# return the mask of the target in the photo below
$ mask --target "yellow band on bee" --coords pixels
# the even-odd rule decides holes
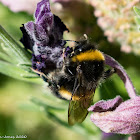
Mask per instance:
[[[73,56],[72,60],[73,62],[80,61],[78,62],[87,61],[91,61],[95,60],[100,61],[104,61],[105,60],[104,56],[100,51],[96,50],[89,50],[85,52],[82,52],[79,54],[75,56]]]
[[[78,100],[81,98],[75,95],[73,95],[73,98],[72,95],[72,93],[67,90],[63,87],[61,87],[59,91],[59,94],[64,98],[68,100],[71,100],[71,96],[72,98],[72,100]]]
[[[92,96],[93,98],[94,92],[88,92],[88,95],[86,92],[85,95],[83,93],[84,96],[73,95],[72,97],[72,93],[67,90],[62,86],[59,91],[59,94],[64,98],[68,100],[71,100],[71,96],[73,101],[79,100],[83,98],[84,99],[90,99]],[[81,95],[82,95],[82,94],[81,93]]]

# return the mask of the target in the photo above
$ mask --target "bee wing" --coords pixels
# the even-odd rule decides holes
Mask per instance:
[[[87,110],[91,104],[93,100],[93,94],[91,95],[87,98],[85,98],[83,97],[78,100],[71,100],[69,104],[68,115],[68,121],[69,125],[74,125],[76,123],[82,123],[85,119],[88,113],[88,110]]]

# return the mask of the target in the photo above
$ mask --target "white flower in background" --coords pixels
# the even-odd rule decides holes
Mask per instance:
[[[37,3],[41,0],[0,0],[0,2],[7,6],[14,12],[25,11],[31,14],[34,13]]]
[[[31,14],[33,14],[35,11],[37,3],[41,1],[42,0],[0,0],[0,2],[7,6],[14,12],[25,11]],[[59,2],[57,3],[61,2],[59,3],[63,2],[66,2],[73,1],[75,0],[51,0],[51,2]]]
[[[121,50],[127,53],[133,52],[136,54],[140,55],[140,33],[138,30],[137,25],[135,21],[135,14],[133,10],[133,6],[135,6],[140,7],[140,1],[138,0],[96,0],[90,0],[91,5],[95,8],[94,14],[97,18],[97,24],[101,27],[104,32],[104,35],[107,36],[109,42],[116,42],[120,44],[121,46]]]

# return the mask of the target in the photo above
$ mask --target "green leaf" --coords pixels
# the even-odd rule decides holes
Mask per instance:
[[[8,62],[11,62],[11,58],[6,54],[4,52],[0,51],[0,59],[4,60]]]
[[[0,61],[0,73],[4,74],[11,77],[21,80],[32,82],[37,83],[41,83],[39,84],[43,83],[43,80],[40,78],[34,73],[34,74],[29,72],[22,69],[16,65],[8,63],[9,62]]]
[[[134,6],[133,9],[135,13],[139,16],[140,16],[140,9]]]
[[[43,80],[40,78],[39,80],[39,76],[33,72],[32,73],[31,66],[31,54],[24,48],[19,45],[4,29],[0,24],[0,59],[0,73],[4,74],[11,77],[21,80],[37,83],[43,83]]]
[[[55,122],[69,129],[79,133],[87,137],[90,135],[94,135],[94,131],[91,131],[91,128],[86,127],[85,129],[85,125],[79,124],[78,124],[74,126],[69,126],[67,121],[66,121],[59,117],[57,112],[59,111],[59,115],[61,112],[61,115],[64,114],[62,115],[67,117],[67,115],[65,115],[65,112],[68,111],[64,108],[60,107],[60,103],[58,107],[47,105],[47,103],[43,103],[45,102],[35,97],[32,97],[31,100],[33,103],[43,108],[43,110],[41,111],[45,112],[47,117],[54,122]],[[88,124],[89,127],[92,124]]]
[[[59,107],[51,106],[46,103],[45,103],[41,100],[35,97],[32,97],[30,100],[34,103],[38,105],[43,107],[47,112],[51,110],[58,111],[63,111],[66,109],[63,107]]]
[[[140,25],[140,18],[139,17],[135,17],[135,20],[138,25]]]
[[[20,64],[20,63],[24,63],[31,64],[30,58],[31,60],[31,55],[28,51],[23,48],[8,34],[0,24],[0,50],[3,50],[0,52],[2,52],[6,54],[10,57],[11,61],[11,63]],[[3,55],[1,54],[0,56],[5,60],[7,61],[7,59],[5,57],[3,53]]]

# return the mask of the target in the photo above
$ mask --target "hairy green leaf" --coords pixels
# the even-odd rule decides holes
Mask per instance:
[[[133,8],[135,12],[139,17],[140,15],[140,9],[134,6]]]
[[[0,24],[0,50],[2,50],[1,52],[5,53],[10,57],[11,61],[11,63],[15,63],[17,64],[24,63],[31,64],[31,60],[30,62],[31,57],[30,53],[19,45],[4,29]],[[6,57],[5,60],[7,60]]]

